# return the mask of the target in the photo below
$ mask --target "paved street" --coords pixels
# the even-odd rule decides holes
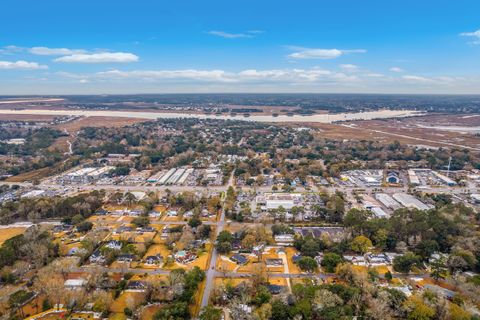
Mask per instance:
[[[218,255],[216,248],[214,247],[212,250],[212,252],[208,269],[206,273],[206,283],[204,291],[202,296],[201,307],[202,308],[208,305],[209,300],[214,282],[216,274],[215,268]],[[234,177],[232,172],[228,183],[224,190],[225,193],[222,200],[222,208],[220,218],[217,224],[216,231],[216,237],[224,229],[225,221],[225,211],[223,207],[224,202],[226,197],[226,193],[229,186],[233,186]]]

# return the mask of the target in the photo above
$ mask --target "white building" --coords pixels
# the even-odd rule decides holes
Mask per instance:
[[[446,176],[435,171],[433,171],[433,174],[440,180],[444,183],[449,186],[455,186],[458,184],[455,181]]]
[[[64,282],[64,286],[66,289],[73,290],[79,289],[85,286],[87,282],[85,279],[69,279]]]
[[[404,206],[408,208],[412,208],[420,210],[428,210],[433,208],[433,206],[430,206],[425,204],[413,196],[405,193],[397,193],[393,195],[394,199]]]
[[[390,196],[388,194],[382,193],[379,193],[375,194],[375,199],[381,203],[381,204],[390,209],[395,210],[401,208],[402,206]]]
[[[292,234],[278,234],[280,235],[275,235],[275,237],[274,238],[276,243],[281,246],[290,246],[293,244],[294,240],[294,235]]]
[[[287,210],[291,210],[294,206],[298,206],[301,204],[301,200],[302,196],[299,194],[275,193],[265,194],[264,197],[257,197],[257,202],[261,205],[263,210],[276,210],[282,207]]]
[[[420,180],[416,174],[415,171],[410,169],[410,170],[407,171],[408,176],[410,184],[415,185],[420,185]]]

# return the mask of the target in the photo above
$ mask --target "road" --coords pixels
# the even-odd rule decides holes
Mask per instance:
[[[37,188],[41,189],[60,190],[70,189],[77,192],[98,190],[117,191],[142,191],[146,192],[153,191],[164,191],[169,190],[173,192],[195,191],[213,194],[217,194],[226,190],[231,185],[215,186],[192,186],[136,185],[69,185],[47,182],[42,182]],[[406,187],[358,187],[336,186],[321,187],[330,192],[340,191],[345,192],[351,192],[355,190],[364,190],[364,192],[370,194],[379,191],[389,194],[408,191]],[[417,190],[427,193],[442,193],[459,194],[476,193],[477,189],[474,185],[467,187],[429,187],[425,188],[417,187]],[[32,187],[34,184],[27,182],[14,182],[0,181],[0,185],[16,185],[24,187]],[[243,186],[242,189],[247,191],[254,189],[259,192],[271,192],[271,186],[254,187],[256,188]],[[297,192],[302,192],[297,187]]]
[[[214,282],[216,274],[216,270],[215,270],[218,253],[215,247],[213,247],[211,256],[209,264],[208,269],[206,273],[206,283],[204,291],[202,296],[201,307],[202,308],[208,305],[209,300]],[[225,224],[225,215],[224,204],[226,197],[226,193],[229,187],[232,186],[234,181],[233,172],[232,172],[227,185],[224,191],[225,193],[222,200],[222,207],[219,221],[217,222],[216,233],[215,239],[221,231],[223,231]]]

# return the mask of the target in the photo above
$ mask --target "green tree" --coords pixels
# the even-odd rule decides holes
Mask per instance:
[[[280,320],[286,320],[290,319],[289,314],[289,309],[287,305],[283,302],[281,300],[275,299],[272,303],[271,315],[271,319]]]
[[[221,243],[217,243],[216,247],[219,253],[223,254],[227,254],[228,253],[232,250],[232,246],[231,243],[227,242],[219,242]]]
[[[201,219],[198,218],[198,216],[192,216],[192,218],[188,221],[188,225],[192,228],[195,228],[201,225],[202,223]]]
[[[339,255],[335,253],[325,253],[322,260],[321,261],[321,266],[324,267],[327,272],[331,273],[335,272],[335,269],[339,263],[340,264],[343,260],[343,258]]]
[[[260,285],[253,299],[253,302],[258,306],[260,306],[264,304],[264,303],[268,303],[272,297],[271,293],[270,293],[266,287],[262,285],[261,287]]]
[[[302,255],[306,256],[313,257],[317,256],[320,249],[319,243],[314,239],[312,238],[308,238],[310,239],[306,239],[304,243],[302,245],[300,250],[302,254]]]
[[[306,256],[301,258],[300,259],[297,263],[300,269],[305,271],[312,272],[316,269],[318,265],[316,260],[310,257]]]
[[[132,220],[132,224],[133,224],[137,227],[143,228],[148,226],[150,223],[149,218],[145,216],[140,216],[138,217],[137,217]]]
[[[399,256],[395,257],[393,263],[393,267],[395,271],[399,272],[406,273],[410,272],[413,267],[419,265],[421,261],[420,257],[411,252],[407,252],[406,254]]]
[[[222,316],[222,310],[214,307],[210,305],[205,306],[207,307],[202,308],[199,318],[201,320],[220,320]]]
[[[350,245],[350,246],[352,250],[362,254],[365,254],[373,245],[370,239],[362,235],[359,235],[353,239]]]

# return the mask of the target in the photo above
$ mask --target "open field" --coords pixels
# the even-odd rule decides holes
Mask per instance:
[[[7,240],[13,237],[24,233],[26,229],[27,228],[21,227],[12,227],[10,228],[1,228],[0,231],[0,245],[1,245]]]
[[[161,305],[151,305],[143,308],[141,313],[140,320],[151,320],[155,314],[157,312],[161,309]]]
[[[57,117],[53,115],[39,115],[19,114],[1,114],[1,108],[0,111],[0,120],[5,121],[52,121]]]
[[[53,126],[53,128],[63,131],[65,130],[69,132],[75,132],[79,130],[83,127],[120,127],[129,125],[133,124],[146,121],[141,119],[135,118],[124,118],[112,117],[92,116],[87,117],[83,117],[77,120]],[[2,116],[1,113],[0,111],[0,116]]]
[[[23,173],[7,178],[5,181],[10,182],[22,182],[35,180],[39,180],[48,176],[52,173],[52,168],[48,167],[47,167]]]
[[[112,304],[110,309],[114,313],[123,313],[124,309],[127,307],[131,307],[140,305],[144,300],[146,295],[145,292],[139,292],[125,291],[120,294],[120,295]]]
[[[467,147],[480,150],[480,136],[474,135],[475,129],[480,131],[480,117],[475,115],[467,116],[445,115],[429,115],[425,116],[397,119],[369,120],[331,124],[309,123],[308,125],[320,129],[319,135],[325,138],[355,140],[369,140],[387,143],[390,143],[396,140],[405,144],[435,147]]]

